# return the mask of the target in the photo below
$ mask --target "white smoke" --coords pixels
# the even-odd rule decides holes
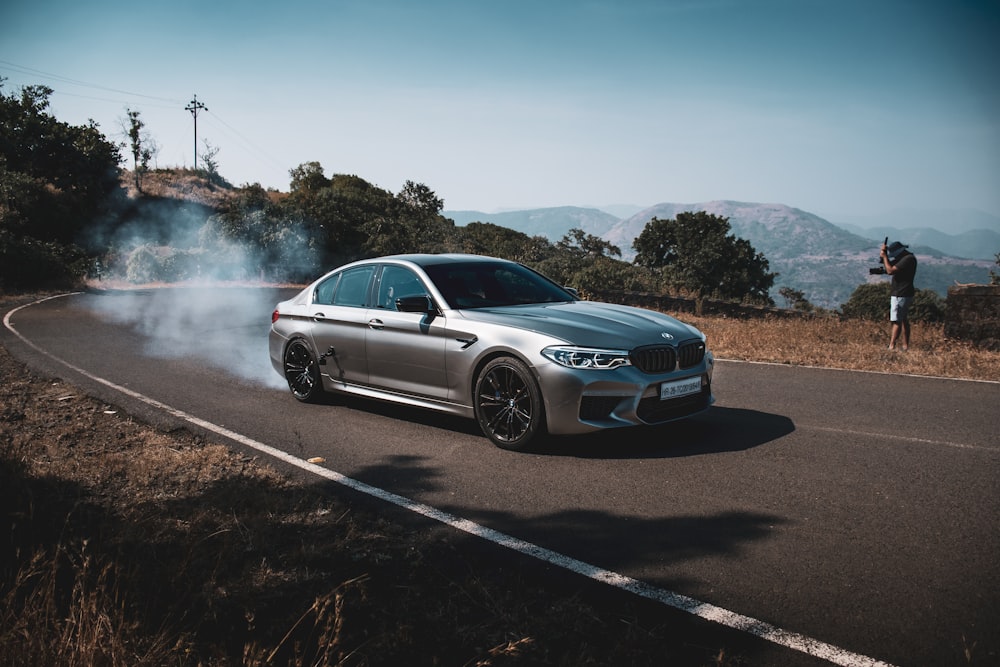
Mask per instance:
[[[145,354],[155,358],[194,358],[244,380],[273,388],[286,387],[283,379],[270,365],[267,341],[271,314],[277,302],[290,297],[295,289],[282,290],[264,283],[264,277],[282,272],[274,269],[299,262],[300,272],[311,271],[317,257],[300,225],[285,224],[275,231],[272,247],[262,251],[228,240],[219,233],[218,217],[207,217],[211,210],[174,201],[132,203],[127,222],[97,232],[90,246],[110,249],[102,268],[92,287],[115,290],[115,298],[91,300],[105,318],[131,328],[145,340]]]
[[[284,380],[271,366],[268,351],[268,333],[270,326],[270,315],[277,301],[287,298],[292,290],[264,287],[215,285],[206,283],[148,289],[116,291],[114,298],[100,298],[92,300],[104,319],[129,327],[144,338],[144,354],[154,358],[195,359],[241,379],[268,387],[281,388],[286,386]]]

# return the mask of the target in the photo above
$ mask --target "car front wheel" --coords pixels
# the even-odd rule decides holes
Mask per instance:
[[[478,375],[475,385],[474,406],[476,418],[484,434],[498,447],[518,451],[525,451],[544,430],[544,417],[541,393],[528,367],[521,361],[512,357],[500,357],[489,362]]]
[[[316,402],[323,393],[318,365],[308,345],[302,340],[294,340],[287,347],[284,354],[284,374],[290,390],[296,399],[303,402]]]

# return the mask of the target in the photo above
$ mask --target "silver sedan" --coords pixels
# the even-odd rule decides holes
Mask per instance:
[[[523,451],[542,434],[579,434],[603,429],[671,421],[703,411],[713,403],[712,384],[713,358],[700,331],[665,314],[632,307],[580,300],[576,294],[519,263],[475,255],[400,255],[357,261],[331,271],[274,309],[269,339],[270,360],[298,400],[311,403],[327,392],[356,395],[436,410],[475,419],[486,436],[499,447]]]

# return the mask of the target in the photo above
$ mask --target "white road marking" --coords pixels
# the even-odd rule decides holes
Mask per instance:
[[[999,380],[993,380],[925,375],[874,370],[837,368],[833,367],[799,364],[792,365],[785,363],[762,361],[754,361],[739,359],[729,359],[716,357],[714,361],[735,364],[773,366],[785,368],[804,368],[814,370],[849,373],[859,373],[877,375],[887,375],[932,380],[942,380],[967,383],[1000,384]]]
[[[796,424],[796,429],[809,429],[822,432],[855,436],[870,440],[874,438],[895,440],[914,443],[990,452],[994,453],[998,451],[996,447],[985,446],[941,440],[921,438],[876,432],[860,431],[848,429]]]
[[[43,349],[19,333],[11,322],[11,316],[19,310],[67,294],[49,297],[13,309],[6,314],[3,321],[6,328],[32,349],[89,379],[196,426],[241,444],[335,483],[395,505],[493,543],[594,580],[688,613],[705,620],[738,630],[787,648],[845,667],[892,667],[892,665],[773,625],[579,560],[464,519],[430,506],[365,483],[294,456],[286,452],[195,416],[93,374]]]

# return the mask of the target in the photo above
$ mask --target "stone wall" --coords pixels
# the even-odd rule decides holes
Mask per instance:
[[[945,335],[951,338],[968,341],[984,349],[1000,351],[1000,285],[968,285],[949,287],[947,296],[945,322]]]

